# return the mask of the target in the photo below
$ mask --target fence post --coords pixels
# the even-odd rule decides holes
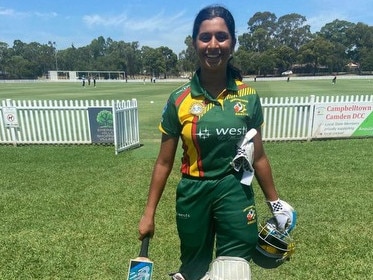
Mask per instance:
[[[115,155],[119,154],[118,153],[118,140],[117,117],[117,105],[116,105],[118,101],[112,100],[112,105],[113,123],[113,127],[114,141]]]
[[[310,110],[308,122],[308,130],[307,141],[311,141],[312,139],[313,124],[314,116],[315,106],[316,96],[311,94],[309,102],[310,106]]]

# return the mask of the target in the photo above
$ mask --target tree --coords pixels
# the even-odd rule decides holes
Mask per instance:
[[[74,62],[74,68],[73,70],[81,71],[84,70],[91,70],[93,69],[91,65],[94,60],[92,59],[91,61],[91,54],[89,45],[87,46],[81,47],[76,49],[75,51],[76,53],[76,57],[80,58],[78,60]]]
[[[239,46],[238,53],[240,60],[245,60],[239,63],[249,72],[253,71],[259,75],[262,74],[266,75],[276,71],[281,72],[290,68],[295,61],[296,57],[296,53],[303,44],[309,41],[312,37],[310,30],[310,26],[305,24],[306,18],[298,14],[290,14],[280,17],[278,20],[275,14],[268,12],[257,12],[248,22],[248,33],[245,33],[238,37]],[[256,62],[252,62],[247,59],[250,58],[259,60]],[[256,56],[250,52],[257,52],[261,54]],[[244,54],[245,50],[249,54]]]
[[[256,69],[252,59],[252,56],[256,53],[254,52],[250,52],[243,49],[245,48],[238,48],[234,55],[234,61],[237,67],[242,71],[243,75],[251,74],[255,74],[257,73],[257,69]]]
[[[274,66],[276,70],[277,68],[278,74],[280,74],[285,71],[291,69],[296,60],[296,54],[297,52],[292,48],[288,46],[284,45],[271,50],[272,55],[274,59]]]
[[[80,59],[78,51],[73,44],[72,46],[64,50],[60,50],[58,53],[58,61],[59,67],[60,69],[71,70],[81,70],[79,69],[78,68],[77,63]]]
[[[250,18],[248,22],[248,29],[250,33],[254,33],[255,31],[259,29],[263,29],[268,31],[268,34],[272,35],[275,31],[276,23],[277,18],[275,14],[267,11],[265,12],[258,12],[253,15],[254,16]]]
[[[370,58],[369,52],[373,47],[373,27],[362,23],[358,23],[351,28],[347,30],[347,34],[346,35],[349,40],[350,44],[348,51],[348,56],[350,60],[355,62],[359,64],[364,70],[368,70],[364,65],[363,57]]]
[[[249,48],[247,49],[253,51],[262,52],[272,48],[275,46],[274,41],[274,35],[276,28],[276,20],[277,18],[275,14],[268,12],[256,12],[253,17],[248,20],[248,26],[249,34],[243,37],[239,37],[241,46],[241,42]],[[245,42],[241,41],[248,40]]]
[[[9,53],[8,44],[4,42],[0,42],[0,78],[3,78],[7,76],[7,74],[5,70],[6,68],[7,63],[8,65]]]
[[[186,50],[182,51],[179,56],[179,61],[180,71],[183,72],[188,72],[192,73],[198,66],[198,60],[197,55],[195,51],[195,49],[193,45],[193,40],[191,36],[189,34],[184,41],[187,47]]]
[[[158,53],[159,52],[163,59],[164,64],[163,62],[159,67],[160,73],[164,73],[163,74],[164,79],[166,79],[169,73],[173,73],[176,74],[177,70],[176,65],[177,67],[177,56],[172,50],[167,47],[163,46],[157,48]]]
[[[360,50],[360,55],[362,63],[361,67],[360,68],[361,71],[372,71],[373,67],[373,49],[365,47]]]
[[[346,48],[346,52],[350,45],[350,40],[348,37],[348,30],[349,30],[355,26],[355,24],[344,20],[339,20],[337,19],[333,21],[324,25],[317,34],[318,35],[333,43],[337,43],[342,45]]]
[[[14,55],[9,59],[8,64],[5,70],[9,73],[9,77],[12,79],[33,79],[35,78],[35,74],[33,72],[31,63],[27,60],[21,56],[17,55]]]
[[[299,55],[298,57],[301,63],[305,63],[311,65],[313,74],[315,75],[319,68],[331,65],[331,57],[334,51],[334,47],[332,43],[322,37],[318,36],[316,38],[305,44],[300,48]]]
[[[141,55],[138,42],[132,42],[130,43],[125,43],[124,50],[124,57],[126,68],[125,67],[126,73],[127,73],[132,76],[133,76],[138,73],[140,73],[140,71],[142,67],[141,59]]]
[[[330,65],[331,71],[339,72],[344,70],[346,62],[350,60],[348,54],[351,50],[352,44],[348,34],[350,29],[354,28],[355,24],[344,20],[339,20],[337,19],[332,22],[328,23],[321,28],[319,33],[316,34],[332,43],[334,47],[334,51],[331,58],[332,60],[332,65]]]
[[[107,71],[115,70],[128,72],[127,67],[126,57],[127,45],[124,41],[114,42],[109,38],[109,44],[107,44],[107,48],[105,52],[105,55],[94,61],[91,69],[98,69],[102,70]]]
[[[359,71],[373,71],[373,27],[362,23],[353,23],[338,19],[326,24],[316,34],[312,34],[304,16],[294,13],[284,15],[278,18],[275,14],[267,11],[255,13],[248,21],[247,32],[238,35],[238,48],[234,55],[234,63],[246,74],[266,75],[273,74],[278,74],[290,69],[294,70],[294,65],[300,64],[304,73],[308,71],[314,74],[322,68],[329,72],[345,71],[348,63],[353,62],[359,64]],[[191,76],[198,66],[198,61],[191,35],[185,38],[186,49],[181,51],[178,58],[166,45],[155,49],[147,46],[139,47],[139,42],[132,42],[116,41],[100,36],[92,40],[90,44],[78,48],[73,45],[65,49],[57,51],[55,42],[50,41],[46,44],[36,42],[26,43],[16,39],[11,47],[0,41],[0,78],[27,79],[36,79],[50,70],[93,71],[124,71],[128,76],[145,75],[166,77],[179,74]],[[300,70],[295,69],[295,74]]]
[[[310,26],[305,24],[306,20],[306,17],[300,15],[295,13],[291,13],[283,16],[278,19],[276,26],[276,31],[275,36],[277,41],[279,45],[286,46],[296,51],[304,44],[311,40],[312,34],[310,30]]]
[[[257,75],[261,75],[266,76],[271,73],[273,73],[273,71],[275,67],[275,60],[273,55],[271,51],[266,51],[262,53],[257,53],[253,55],[252,59],[254,63],[256,69]]]
[[[96,58],[104,56],[106,55],[106,51],[108,47],[108,45],[106,41],[103,36],[100,36],[96,39],[92,40],[89,46],[90,52],[90,54],[93,59],[98,59]],[[109,38],[108,41],[111,42],[113,41]]]
[[[141,49],[141,53],[143,69],[143,73],[150,76],[154,77],[158,77],[161,72],[162,72],[162,64],[164,64],[164,60],[160,53],[160,52],[153,48],[147,46],[143,46]]]

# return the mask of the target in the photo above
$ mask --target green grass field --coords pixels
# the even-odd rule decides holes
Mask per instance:
[[[158,83],[154,84],[130,83],[98,83],[97,87],[82,88],[79,83],[0,83],[0,99],[138,99],[139,107],[141,148],[127,151],[115,156],[113,146],[86,145],[66,146],[50,145],[0,146],[1,163],[0,194],[0,279],[125,279],[129,260],[138,254],[137,225],[144,206],[153,165],[157,154],[160,134],[157,129],[160,113],[169,93],[182,83]],[[291,203],[298,212],[298,224],[294,234],[296,242],[296,252],[292,260],[275,269],[265,269],[252,264],[253,279],[317,280],[322,279],[372,279],[373,249],[372,224],[373,138],[360,139],[265,143],[265,147],[270,158],[276,183],[281,197]],[[167,273],[177,270],[179,249],[174,216],[175,187],[179,178],[179,161],[177,160],[158,210],[156,234],[151,242],[150,256],[155,262],[155,280],[168,279]],[[262,82],[252,83],[262,96],[327,95],[373,94],[371,80],[341,80],[334,87],[329,80]],[[260,217],[270,215],[263,197],[255,183],[257,205]]]
[[[141,81],[125,83],[123,82],[102,82],[98,81],[96,88],[90,86],[82,87],[80,82],[46,82],[24,83],[0,83],[0,98],[25,99],[67,99],[71,100],[78,99],[119,99],[137,97],[135,98],[146,97],[161,97],[162,101],[170,91],[183,84],[185,81],[173,82],[159,82],[154,84],[150,83],[143,84]],[[283,96],[318,95],[350,95],[373,94],[373,76],[365,79],[339,79],[334,86],[329,79],[291,80],[288,84],[285,80],[275,81],[262,81],[254,82],[248,79],[248,83],[257,89],[261,97]]]

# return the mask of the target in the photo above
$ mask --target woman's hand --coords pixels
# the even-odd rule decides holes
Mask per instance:
[[[154,217],[148,217],[145,215],[143,215],[140,220],[138,229],[139,233],[139,240],[141,240],[146,236],[148,236],[153,237],[155,229]]]

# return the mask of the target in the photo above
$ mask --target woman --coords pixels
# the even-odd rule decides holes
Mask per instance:
[[[153,170],[147,203],[139,225],[140,241],[147,235],[153,236],[155,228],[154,220],[155,212],[173,165],[179,138],[183,141],[183,155],[181,169],[182,177],[177,187],[176,202],[176,218],[181,247],[181,266],[178,274],[188,280],[199,280],[206,274],[213,257],[213,249],[216,241],[216,256],[233,256],[249,260],[257,243],[257,225],[253,190],[251,184],[245,185],[241,183],[242,173],[234,170],[231,163],[237,152],[237,144],[251,128],[257,129],[257,135],[253,138],[255,175],[267,200],[281,205],[273,180],[270,165],[263,148],[261,133],[263,118],[260,102],[255,90],[244,84],[239,71],[229,63],[236,44],[234,19],[228,10],[220,6],[210,6],[201,10],[195,19],[192,38],[199,61],[199,67],[190,82],[171,94],[164,109],[159,127],[162,133],[160,151]]]

